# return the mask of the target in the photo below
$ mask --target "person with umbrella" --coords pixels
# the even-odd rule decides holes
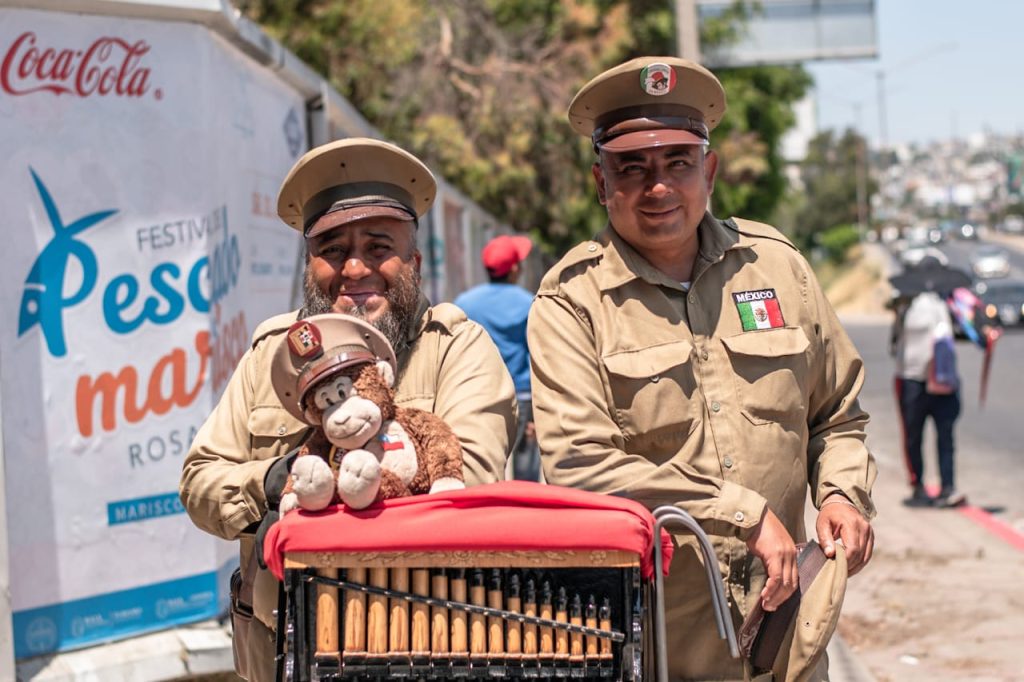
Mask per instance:
[[[954,427],[961,408],[951,315],[945,299],[953,290],[970,284],[970,277],[961,271],[945,266],[932,257],[926,257],[916,266],[889,280],[897,292],[894,308],[896,313],[891,340],[890,350],[896,359],[895,387],[903,428],[905,458],[908,467],[912,492],[907,504],[914,506],[957,506],[966,503],[966,496],[957,490],[954,483]],[[935,424],[941,485],[939,495],[933,499],[924,488],[923,438],[924,426],[929,416]]]

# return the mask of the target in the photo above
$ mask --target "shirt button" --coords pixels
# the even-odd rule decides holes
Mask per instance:
[[[597,249],[597,245],[593,244],[590,244],[588,247],[588,251],[591,252],[595,252]]]
[[[278,431],[278,435],[285,435],[286,431],[286,427],[283,425],[279,427]]]
[[[713,412],[719,412],[721,408],[720,403],[716,401],[715,401],[711,403],[711,408]]]
[[[660,375],[655,375],[651,377],[651,381],[654,383],[658,383],[660,380]]]
[[[742,522],[745,518],[745,514],[741,511],[737,511],[734,516],[734,517],[737,522]]]
[[[696,304],[697,300],[696,296],[692,294],[688,296],[688,302],[691,304]]]
[[[709,357],[709,353],[705,350],[703,350],[701,354],[701,358],[706,361]]]
[[[726,456],[723,461],[723,465],[727,468],[731,468],[733,464],[733,460],[728,456]]]

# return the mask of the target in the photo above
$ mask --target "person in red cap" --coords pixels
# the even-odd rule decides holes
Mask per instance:
[[[482,250],[481,257],[490,281],[463,292],[453,302],[465,311],[468,318],[484,327],[496,344],[514,381],[519,408],[517,436],[513,449],[513,473],[515,479],[538,481],[540,476],[539,452],[533,426],[532,395],[530,385],[530,361],[526,338],[527,319],[533,296],[517,284],[521,271],[521,264],[533,248],[529,237],[518,235],[501,235],[489,241]]]

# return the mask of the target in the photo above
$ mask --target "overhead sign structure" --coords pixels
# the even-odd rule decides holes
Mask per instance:
[[[301,241],[275,217],[277,183],[306,148],[305,105],[299,94],[219,37],[197,24],[63,14],[19,9],[0,9],[0,144],[6,159],[0,170],[0,201],[5,206],[0,293],[3,429],[15,652],[18,658],[74,648],[209,617],[224,610],[228,568],[236,559],[235,546],[198,531],[185,515],[177,493],[182,463],[190,442],[228,380],[258,321],[290,307]]]
[[[752,16],[741,30],[738,41],[734,44],[715,46],[701,46],[702,62],[710,68],[792,63],[815,60],[872,58],[878,55],[875,0],[760,0],[752,10]],[[698,20],[702,22],[719,17],[736,3],[732,0],[696,0]],[[677,0],[677,2],[691,2],[695,0]]]

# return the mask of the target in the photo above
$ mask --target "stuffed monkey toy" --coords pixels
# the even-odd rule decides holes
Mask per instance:
[[[461,444],[444,420],[429,412],[396,406],[392,390],[395,379],[395,355],[381,332],[360,319],[340,314],[312,316],[293,325],[275,354],[273,373],[275,391],[285,408],[316,429],[301,448],[293,464],[281,497],[280,514],[299,508],[317,511],[338,500],[350,509],[361,509],[385,499],[464,488]]]

